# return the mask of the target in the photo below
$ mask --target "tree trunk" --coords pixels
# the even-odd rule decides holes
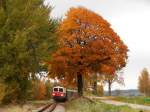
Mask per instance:
[[[93,93],[94,94],[96,95],[97,93],[97,81],[94,81],[94,83],[93,87],[94,85],[93,90],[94,88]]]
[[[94,77],[93,89],[93,94],[97,94],[97,74],[95,72],[93,79]]]
[[[109,96],[111,96],[111,83],[112,82],[108,81],[108,88]]]
[[[77,74],[77,81],[78,93],[79,96],[83,96],[83,80],[82,75],[79,71]]]

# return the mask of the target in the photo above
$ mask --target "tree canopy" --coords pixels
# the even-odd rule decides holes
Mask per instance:
[[[35,73],[39,72],[42,68],[42,63],[45,61],[49,60],[49,53],[53,51],[57,46],[57,41],[55,32],[57,27],[57,21],[51,18],[50,18],[49,14],[51,13],[52,8],[44,5],[42,0],[5,0],[5,2],[2,0],[3,5],[2,3],[0,6],[0,77],[7,86],[6,87],[6,94],[4,100],[8,102],[19,99],[19,100],[24,99],[27,95],[27,91],[30,84],[30,82],[29,84],[30,79],[35,77]]]
[[[53,77],[58,76],[56,77],[67,79],[66,82],[74,82],[78,81],[78,90],[82,95],[82,77],[88,77],[89,73],[96,72],[102,73],[113,74],[115,71],[125,67],[127,59],[127,53],[128,49],[127,47],[120,38],[113,30],[108,22],[99,15],[95,13],[94,12],[82,7],[77,7],[79,8],[71,8],[66,15],[65,19],[61,22],[58,28],[59,42],[60,47],[53,55],[53,61],[50,62],[50,70]]]

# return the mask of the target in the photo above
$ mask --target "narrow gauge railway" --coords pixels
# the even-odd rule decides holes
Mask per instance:
[[[55,107],[60,107],[58,108],[63,107],[64,107],[62,103],[69,100],[70,99],[77,96],[77,91],[76,90],[66,89],[65,87],[59,86],[55,86],[54,88],[53,86],[52,95],[51,93],[52,98],[54,101],[54,103],[48,104],[38,109],[36,112],[54,112],[54,111],[58,109]]]
[[[37,112],[53,112],[57,106],[57,103],[50,103],[52,104],[45,105],[45,106],[40,108],[40,109],[37,110]]]

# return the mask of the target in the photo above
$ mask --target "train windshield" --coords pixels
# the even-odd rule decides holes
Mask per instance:
[[[59,88],[59,92],[63,92],[63,88]]]
[[[54,91],[58,91],[58,88],[54,88]]]

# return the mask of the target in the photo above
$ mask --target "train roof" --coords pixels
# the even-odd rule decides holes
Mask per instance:
[[[65,87],[59,86],[55,86],[52,88],[63,88]]]

